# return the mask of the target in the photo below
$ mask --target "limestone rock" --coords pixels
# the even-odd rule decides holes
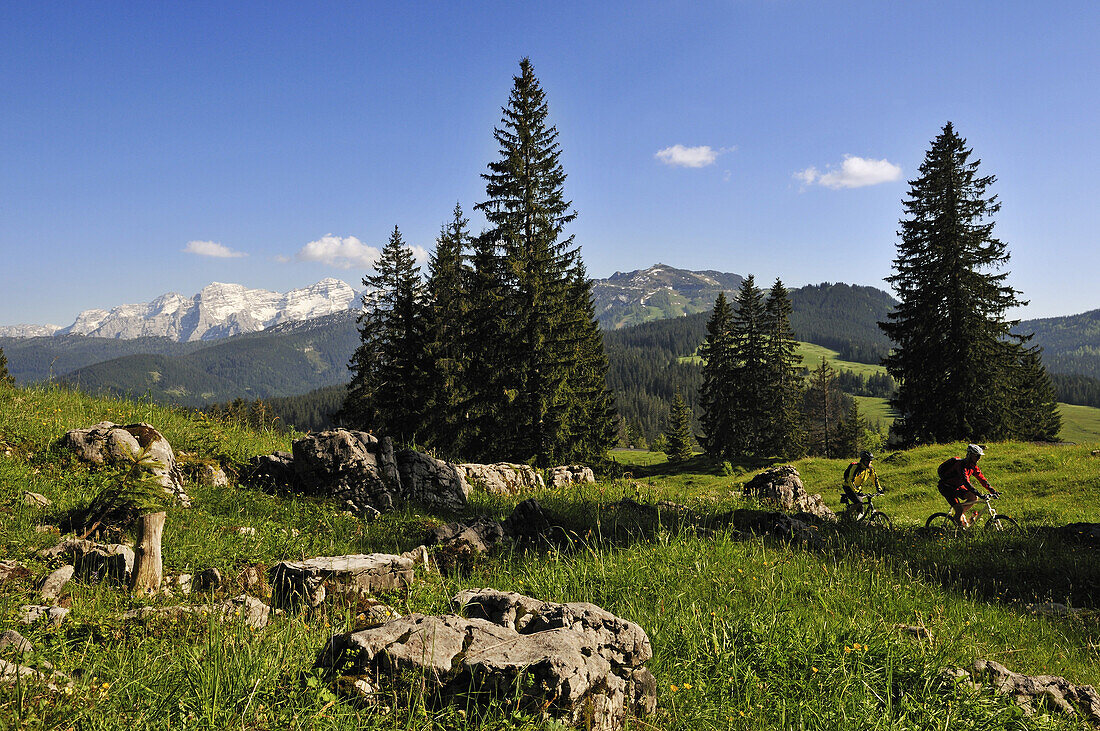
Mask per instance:
[[[65,565],[49,574],[42,582],[39,587],[40,595],[43,601],[53,601],[57,599],[66,583],[72,578],[75,572],[75,567],[72,565]]]
[[[253,457],[250,461],[249,479],[252,483],[265,488],[285,487],[294,490],[300,489],[295,471],[292,452],[277,451],[271,454]]]
[[[69,539],[60,543],[53,547],[39,551],[39,555],[48,560],[63,557],[74,565],[76,574],[82,581],[95,582],[105,580],[127,586],[134,563],[134,553],[131,547],[121,544],[101,544],[85,539]]]
[[[973,665],[972,674],[975,679],[987,680],[996,692],[1012,696],[1024,710],[1033,710],[1037,704],[1074,716],[1079,713],[1092,724],[1100,724],[1100,694],[1090,685],[1076,685],[1059,676],[1042,675],[1038,676],[1029,676],[1016,673],[993,661],[978,659]]]
[[[2,582],[14,579],[27,577],[31,575],[29,570],[21,564],[15,561],[5,560],[0,560],[0,582]]]
[[[31,643],[15,630],[5,630],[0,635],[0,653],[6,652],[10,647],[15,652],[22,654],[34,651]]]
[[[656,708],[656,680],[641,664],[652,655],[648,639],[641,628],[588,603],[553,604],[514,593],[483,589],[462,592],[453,601],[474,615],[467,619],[457,615],[427,616],[417,614],[394,620],[378,627],[332,637],[315,662],[314,666],[355,678],[367,676],[372,693],[385,686],[387,678],[409,669],[427,681],[425,691],[435,698],[465,703],[506,698],[532,713],[544,712],[561,721],[603,731],[620,729],[627,717],[651,714]]]
[[[162,434],[149,424],[141,423],[121,426],[105,420],[87,429],[69,430],[62,441],[63,445],[73,451],[81,460],[98,465],[106,464],[127,465],[144,450],[150,461],[149,465],[151,474],[166,492],[176,497],[184,507],[190,507],[190,500],[184,489],[182,472],[176,461],[172,447]]]
[[[23,613],[20,618],[20,622],[26,625],[31,625],[43,620],[51,627],[56,627],[60,625],[68,614],[70,610],[67,608],[36,605],[22,605],[19,610]]]
[[[350,500],[359,508],[371,507],[383,511],[391,509],[401,491],[401,486],[391,441],[387,438],[381,440],[366,432],[338,429],[317,433],[295,441],[292,446],[294,471],[302,490],[308,493],[331,496],[341,501]]]
[[[220,466],[207,463],[203,463],[198,471],[198,479],[200,483],[204,485],[219,488],[229,486],[228,476]]]
[[[541,474],[531,466],[503,462],[492,464],[478,464],[470,463],[457,465],[458,469],[464,472],[466,481],[476,489],[493,494],[508,495],[544,488],[545,484]]]
[[[452,464],[409,449],[399,450],[395,455],[399,473],[402,497],[430,507],[452,510],[460,510],[466,506],[469,492],[469,486],[462,471]]]
[[[25,506],[36,508],[44,508],[49,507],[53,502],[41,494],[28,491],[23,492],[23,501]]]
[[[1043,603],[1037,603],[1027,604],[1025,608],[1030,613],[1035,615],[1053,618],[1059,618],[1083,614],[1085,610],[1078,608],[1072,608],[1057,602],[1045,602]]]
[[[765,470],[754,477],[744,486],[744,495],[758,499],[767,504],[773,504],[785,511],[802,511],[830,521],[838,520],[835,514],[825,503],[820,494],[807,494],[797,469],[790,465],[780,465]]]
[[[487,516],[482,516],[472,523],[452,522],[432,529],[424,541],[429,546],[439,545],[451,549],[467,550],[475,554],[483,554],[488,552],[505,537],[501,523]]]
[[[533,540],[546,535],[550,532],[552,525],[538,502],[533,497],[518,503],[510,515],[501,525],[505,534],[518,539]]]
[[[933,636],[931,631],[926,626],[899,624],[892,625],[893,627],[914,637],[917,639],[926,640],[932,640]]]
[[[555,467],[550,470],[549,477],[550,486],[555,488],[562,487],[572,484],[595,483],[596,479],[593,471],[589,468],[583,465],[576,464]]]
[[[216,568],[211,567],[200,572],[193,580],[193,587],[195,591],[202,592],[212,592],[220,589],[223,581],[220,571]]]
[[[261,629],[269,624],[271,608],[259,599],[243,594],[216,605],[180,605],[164,607],[141,607],[125,612],[121,618],[125,620],[160,618],[176,619],[186,616],[202,616],[211,615],[223,622],[241,621],[248,626],[257,629]]]
[[[25,683],[29,680],[32,681],[45,682],[47,687],[52,690],[59,690],[59,684],[64,684],[68,682],[67,676],[57,672],[46,673],[41,671],[4,660],[0,660],[0,683],[10,684],[15,683]]]
[[[295,608],[304,605],[311,607],[320,606],[328,593],[368,595],[405,586],[412,582],[415,564],[412,559],[394,555],[374,553],[314,558],[299,562],[280,562],[269,570],[273,605],[277,608]]]

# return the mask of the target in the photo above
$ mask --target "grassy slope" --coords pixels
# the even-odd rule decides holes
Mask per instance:
[[[874,728],[1076,728],[1059,718],[1024,719],[1013,706],[991,695],[949,690],[936,678],[941,668],[989,656],[1021,671],[1063,674],[1078,682],[1100,682],[1100,634],[1095,617],[1053,621],[1028,615],[1020,602],[1037,598],[1071,599],[1091,607],[1098,593],[1095,554],[1065,549],[1051,540],[1038,552],[1023,542],[931,543],[907,528],[937,505],[928,489],[928,471],[952,447],[914,451],[880,468],[890,494],[883,505],[903,526],[891,534],[828,535],[825,548],[815,551],[739,537],[716,524],[711,532],[652,530],[637,516],[611,507],[624,494],[650,501],[669,497],[711,512],[742,506],[738,484],[750,476],[723,477],[720,468],[697,456],[685,469],[635,468],[637,477],[587,488],[542,492],[539,501],[571,526],[575,550],[508,553],[479,561],[464,578],[423,575],[409,592],[384,597],[401,611],[439,612],[461,587],[492,586],[559,601],[591,601],[639,623],[651,636],[661,711],[643,729]],[[0,725],[93,729],[166,728],[548,728],[500,706],[485,719],[459,716],[453,708],[370,712],[338,698],[304,674],[329,635],[353,625],[356,607],[334,602],[313,616],[283,616],[261,631],[215,626],[202,619],[166,625],[123,625],[110,617],[139,603],[116,589],[73,584],[71,617],[61,629],[26,632],[41,654],[63,672],[83,671],[71,695],[52,695],[30,687],[0,690]],[[288,444],[285,438],[192,421],[179,413],[144,404],[97,399],[50,389],[0,392],[0,438],[13,455],[0,458],[0,504],[11,517],[0,524],[0,555],[25,562],[39,576],[46,570],[33,552],[57,539],[33,530],[47,516],[22,504],[22,490],[42,492],[62,510],[91,494],[104,479],[49,446],[67,429],[104,420],[153,422],[179,448],[234,463]],[[246,565],[321,554],[406,550],[419,542],[426,526],[453,517],[401,510],[366,525],[318,501],[274,497],[240,487],[216,490],[192,486],[193,510],[169,509],[164,558],[168,573],[218,566],[231,578]],[[1010,495],[1004,509],[1033,522],[1100,518],[1100,461],[1083,449],[1001,445],[991,450],[986,473]],[[798,463],[808,485],[834,503],[839,461],[807,460]],[[12,626],[17,607],[36,596],[29,579],[0,585],[0,627]],[[467,513],[505,515],[520,497],[502,501],[476,496]],[[914,640],[892,628],[895,623],[922,624],[935,634],[931,643]],[[231,530],[241,524],[258,528],[252,539]]]

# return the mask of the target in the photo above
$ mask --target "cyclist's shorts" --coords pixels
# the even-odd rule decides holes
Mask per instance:
[[[940,483],[938,487],[939,491],[952,507],[956,507],[961,503],[965,502],[970,499],[980,497],[977,492],[964,486],[956,487]]]

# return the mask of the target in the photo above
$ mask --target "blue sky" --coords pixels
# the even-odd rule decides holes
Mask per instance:
[[[395,224],[409,243],[429,249],[456,201],[468,210],[485,197],[481,174],[497,154],[492,136],[522,56],[530,56],[560,133],[566,186],[579,216],[571,229],[595,278],[658,263],[783,279],[790,286],[834,280],[881,286],[891,267],[902,200],[932,138],[949,119],[973,147],[1002,202],[996,231],[1012,252],[1011,281],[1031,302],[1022,317],[1070,314],[1100,307],[1100,254],[1092,219],[1097,208],[1100,5],[1094,2],[944,2],[734,0],[708,3],[226,3],[0,3],[0,325],[27,322],[69,324],[81,309],[145,301],[170,290],[190,295],[212,280],[285,291],[333,275],[356,285]]]

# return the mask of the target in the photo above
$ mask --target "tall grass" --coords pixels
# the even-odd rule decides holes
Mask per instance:
[[[1077,682],[1100,682],[1100,631],[1095,612],[1097,557],[1038,529],[1068,520],[1099,519],[1100,460],[1084,449],[1008,444],[992,446],[982,467],[1008,495],[1003,509],[1022,515],[1037,531],[1022,537],[973,535],[957,541],[933,541],[915,529],[938,504],[927,483],[936,461],[957,448],[925,448],[879,464],[889,494],[880,503],[901,527],[894,532],[828,531],[815,550],[740,534],[722,520],[725,512],[748,505],[739,492],[750,471],[730,476],[700,456],[681,466],[633,467],[634,478],[579,488],[547,490],[536,496],[563,529],[555,545],[512,549],[478,559],[460,576],[421,573],[410,589],[382,596],[399,612],[449,612],[449,598],[463,588],[491,586],[554,601],[590,601],[640,624],[652,639],[660,709],[656,717],[630,724],[636,729],[887,728],[989,729],[1077,728],[1072,721],[1051,715],[1028,718],[1004,698],[953,686],[939,677],[942,669],[990,657],[1022,672],[1062,674]],[[130,729],[134,728],[511,729],[555,728],[548,722],[514,713],[512,705],[434,707],[402,696],[372,709],[355,703],[310,670],[316,655],[332,633],[354,629],[359,606],[336,598],[315,614],[277,615],[263,631],[201,615],[124,624],[117,616],[138,604],[207,603],[206,595],[138,600],[113,587],[72,583],[69,590],[73,613],[61,628],[25,630],[42,659],[75,678],[70,695],[29,683],[0,689],[0,728]],[[42,575],[46,570],[34,551],[58,539],[34,529],[52,514],[23,505],[22,491],[42,492],[60,512],[95,491],[102,474],[76,464],[50,445],[67,429],[100,421],[150,421],[179,448],[205,451],[228,463],[287,446],[287,437],[204,423],[180,412],[46,389],[0,392],[0,438],[14,453],[0,459],[0,502],[10,517],[0,523],[0,551]],[[165,565],[169,575],[216,566],[232,579],[247,566],[322,554],[405,550],[419,543],[428,527],[459,516],[406,508],[366,524],[321,501],[269,495],[239,486],[217,489],[188,485],[195,509],[170,509],[165,535]],[[842,461],[805,460],[797,464],[808,486],[833,501]],[[12,627],[20,604],[36,601],[32,579],[0,584],[1,626]],[[1027,602],[1052,599],[1091,610],[1074,618],[1048,619],[1029,614]],[[636,513],[615,505],[624,496],[649,504],[666,498],[691,506],[691,518],[678,511]],[[476,495],[464,515],[506,515],[518,499]],[[932,639],[918,639],[896,625],[925,626]],[[243,525],[257,528],[256,536],[241,536],[233,529]]]

